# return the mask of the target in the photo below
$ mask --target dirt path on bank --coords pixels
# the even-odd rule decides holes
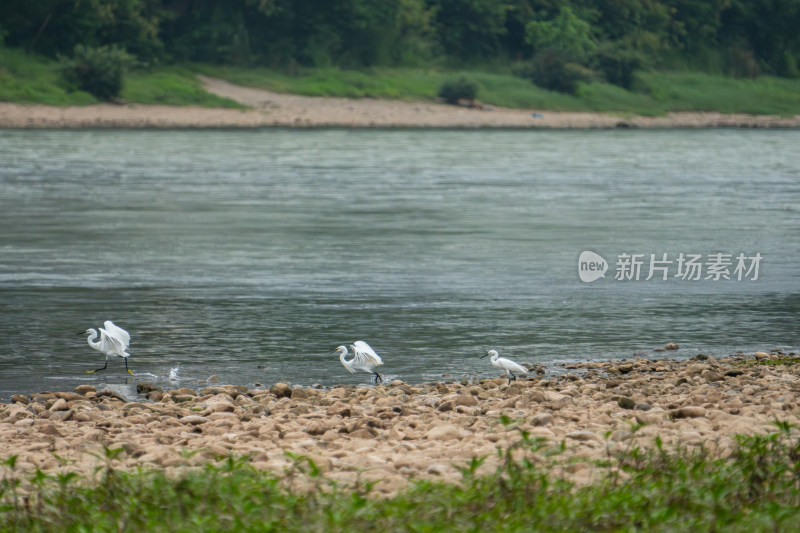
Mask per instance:
[[[640,127],[644,128],[701,127],[800,128],[800,115],[789,117],[701,112],[671,113],[662,117],[638,117],[616,114],[513,109],[487,106],[482,109],[462,107],[430,102],[411,102],[367,98],[357,99],[309,97],[279,93],[236,85],[222,80],[199,76],[205,87],[211,93],[234,100],[249,107],[245,110],[132,104],[104,104],[76,107],[58,107],[33,104],[29,105],[0,102],[0,128],[246,128],[269,127],[344,127],[349,128],[372,127],[467,128],[595,128]]]

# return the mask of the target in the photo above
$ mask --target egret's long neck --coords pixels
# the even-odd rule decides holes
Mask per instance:
[[[345,357],[347,353],[347,349],[345,348],[341,349],[340,350],[339,356],[340,362],[344,365],[348,364],[345,358]]]
[[[87,342],[90,347],[95,348],[99,345],[99,341],[97,342],[92,342],[97,338],[98,334],[97,331],[93,329],[89,329],[89,335],[87,338]]]

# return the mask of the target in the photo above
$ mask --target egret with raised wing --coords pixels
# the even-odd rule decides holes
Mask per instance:
[[[91,328],[76,334],[79,335],[88,334],[87,341],[90,347],[99,351],[105,355],[105,365],[101,368],[94,370],[85,371],[92,374],[107,368],[109,355],[115,355],[121,357],[125,360],[125,367],[127,372],[134,376],[134,372],[128,368],[127,359],[130,355],[127,351],[130,341],[130,336],[127,331],[117,326],[111,321],[104,321],[105,328],[99,328],[100,334],[100,341],[95,341],[99,333],[95,329]]]
[[[347,347],[342,344],[330,353],[338,353],[340,361],[345,368],[351,373],[355,373],[356,370],[360,370],[374,374],[376,383],[382,383],[383,379],[379,373],[372,369],[383,364],[382,360],[369,344],[363,341],[355,341],[350,347],[355,355],[349,361],[345,359],[348,352]]]
[[[501,358],[496,350],[489,350],[482,358],[489,356],[491,364],[495,367],[506,371],[508,379],[508,384],[517,379],[513,372],[526,373],[529,371],[520,365],[506,358]]]

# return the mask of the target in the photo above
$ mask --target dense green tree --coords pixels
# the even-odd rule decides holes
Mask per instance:
[[[663,5],[668,9],[669,21],[668,30],[668,37],[672,46],[692,52],[702,49],[716,46],[718,35],[721,25],[721,18],[723,10],[730,4],[730,0],[707,0],[700,2],[693,0],[662,0]]]
[[[143,59],[155,59],[161,54],[162,48],[158,35],[162,12],[162,0],[5,0],[0,5],[0,20],[7,33],[6,45],[23,47],[28,50],[51,56],[70,54],[76,45],[97,46],[117,44]]]
[[[298,65],[353,67],[418,63],[441,59],[467,63],[494,61],[538,64],[556,73],[570,62],[569,72],[582,76],[592,70],[623,86],[630,86],[635,70],[655,63],[667,53],[688,56],[710,53],[726,60],[731,73],[755,77],[760,71],[796,77],[800,49],[800,0],[539,0],[227,0],[5,0],[0,3],[0,46],[12,46],[52,57],[71,55],[77,44],[90,49],[112,46],[134,55],[141,62],[189,60],[227,64],[281,66],[289,70]]]
[[[505,32],[505,21],[506,5],[496,0],[432,0],[436,15],[436,28],[439,42],[446,54],[465,61],[485,59],[495,56],[499,50],[500,38]]]
[[[533,45],[535,50],[556,49],[562,51],[571,61],[582,63],[589,61],[595,50],[597,45],[592,33],[592,28],[590,24],[576,15],[570,7],[562,7],[558,14],[550,20],[532,20],[527,24],[526,29],[527,41]]]
[[[722,13],[721,39],[724,44],[751,52],[754,59],[770,73],[795,77],[799,75],[797,64],[800,57],[800,0],[731,0],[730,7]]]

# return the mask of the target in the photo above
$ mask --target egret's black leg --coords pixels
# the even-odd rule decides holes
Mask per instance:
[[[381,375],[379,373],[375,372],[373,372],[375,375],[375,383],[377,384],[382,383],[383,379]]]
[[[108,361],[107,357],[105,363],[104,367],[94,370],[87,370],[86,373],[93,374],[99,371],[104,370],[107,368]]]
[[[509,371],[509,378],[508,383],[510,386],[511,381],[517,379],[513,372]]]
[[[125,362],[125,367],[127,372],[132,375],[135,375],[134,372],[128,369],[127,360],[127,358],[124,358]]]

